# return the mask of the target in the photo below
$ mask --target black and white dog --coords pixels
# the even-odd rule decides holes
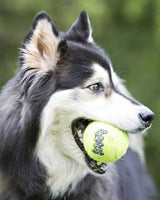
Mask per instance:
[[[154,185],[146,171],[143,150],[143,139],[141,134],[131,134],[141,132],[150,127],[154,116],[151,110],[130,97],[123,83],[113,70],[111,62],[104,52],[93,42],[92,33],[88,16],[86,12],[82,11],[78,19],[66,33],[59,32],[49,16],[44,12],[39,13],[35,18],[31,29],[25,38],[22,46],[20,50],[19,67],[17,74],[6,84],[2,90],[0,98],[0,200],[117,200],[150,200],[154,198],[155,192]],[[130,146],[126,155],[121,159],[116,162],[109,163],[107,169],[105,163],[99,163],[89,158],[86,152],[83,152],[79,146],[83,147],[83,132],[86,126],[93,120],[97,120],[107,122],[129,133],[130,141]]]

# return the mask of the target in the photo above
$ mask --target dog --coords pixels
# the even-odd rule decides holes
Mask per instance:
[[[81,12],[78,18],[67,32],[60,32],[46,12],[42,11],[36,15],[33,21],[32,28],[26,36],[20,49],[19,62],[19,67],[16,74],[2,89],[0,97],[0,200],[150,200],[154,198],[156,193],[155,186],[146,169],[143,148],[143,136],[138,132],[143,132],[150,127],[154,118],[154,114],[151,110],[132,98],[124,85],[122,80],[117,76],[113,69],[110,59],[101,48],[97,46],[92,37],[92,31],[88,15],[85,11]],[[130,145],[126,154],[123,158],[115,162],[106,164],[97,162],[89,157],[83,148],[83,134],[87,125],[95,120],[106,122],[115,126],[124,131],[128,132],[130,140]]]

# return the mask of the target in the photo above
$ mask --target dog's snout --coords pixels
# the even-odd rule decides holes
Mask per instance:
[[[153,112],[149,110],[150,111],[147,111],[139,113],[140,121],[141,119],[142,123],[144,123],[146,127],[149,127],[151,124],[155,116]]]

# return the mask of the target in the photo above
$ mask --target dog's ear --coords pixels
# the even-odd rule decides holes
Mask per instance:
[[[77,20],[74,22],[72,26],[66,34],[66,38],[76,41],[81,42],[87,42],[92,43],[93,41],[92,34],[92,30],[90,25],[90,21],[88,15],[86,11],[82,11],[79,16]]]
[[[59,41],[59,33],[55,25],[49,16],[44,11],[39,13],[38,13],[35,18],[34,18],[32,27],[30,31],[25,38],[21,49],[20,50],[20,66],[26,68],[31,68],[37,70],[47,71],[48,70],[53,69],[56,64],[59,57],[57,49],[58,49]]]

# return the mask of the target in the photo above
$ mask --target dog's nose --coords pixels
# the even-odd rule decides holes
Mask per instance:
[[[141,119],[142,123],[144,123],[146,127],[149,127],[151,124],[155,116],[153,112],[149,110],[150,111],[147,111],[139,113],[140,121]]]

